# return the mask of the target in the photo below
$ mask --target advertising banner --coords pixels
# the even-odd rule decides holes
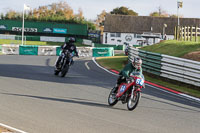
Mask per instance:
[[[51,42],[65,42],[65,37],[53,37],[41,36],[40,39],[40,41]]]
[[[56,55],[56,50],[57,46],[39,46],[38,49],[38,55],[52,55],[50,56]]]
[[[37,28],[24,28],[24,32],[37,32]],[[12,31],[20,31],[21,32],[22,31],[22,27],[12,27]]]
[[[7,26],[5,25],[0,25],[0,30],[6,30],[7,28]]]
[[[19,45],[11,44],[13,45],[3,44],[2,47],[2,52],[3,54],[14,55],[18,55],[19,53]]]
[[[67,29],[57,28],[53,28],[53,33],[66,34],[67,34]]]
[[[114,56],[114,48],[113,47],[110,47],[106,48],[93,48],[93,57],[99,57],[110,56]]]
[[[92,57],[92,49],[94,48],[90,47],[78,47],[77,50],[80,57]]]
[[[22,55],[38,55],[38,46],[36,45],[20,45],[19,50],[19,54]]]

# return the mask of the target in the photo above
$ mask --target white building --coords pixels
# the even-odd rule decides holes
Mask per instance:
[[[174,29],[177,24],[177,18],[168,18],[160,17],[140,16],[120,15],[115,15],[107,14],[105,18],[104,28],[103,39],[103,44],[107,44],[122,45],[127,42],[130,45],[140,45],[138,44],[146,45],[151,45],[159,42],[164,39],[168,40],[170,39],[174,39]],[[185,19],[189,20],[187,18],[183,18],[181,19]],[[185,22],[181,23],[184,24],[184,23]]]

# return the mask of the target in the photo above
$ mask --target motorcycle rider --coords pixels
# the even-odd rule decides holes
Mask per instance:
[[[134,75],[138,75],[143,78],[144,78],[143,74],[142,73],[142,66],[141,68],[142,63],[142,59],[138,57],[134,57],[133,61],[132,62],[127,64],[121,71],[119,74],[119,76],[117,80],[117,84],[116,84],[114,92],[118,89],[119,85],[123,82],[126,82],[131,80],[130,75],[130,74]]]
[[[61,47],[61,52],[62,53],[66,51],[64,50],[69,50],[70,53],[73,53],[74,51],[75,55],[75,56],[79,57],[77,50],[75,44],[74,46],[75,38],[73,37],[69,37],[68,40],[68,42],[65,42]],[[61,55],[63,54],[60,54],[60,55],[57,59],[56,63],[55,67],[56,65],[56,69],[59,69],[59,64],[62,58],[62,56]],[[72,60],[72,65],[73,63],[73,58]]]

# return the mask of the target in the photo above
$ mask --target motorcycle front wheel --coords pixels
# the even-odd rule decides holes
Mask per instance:
[[[110,93],[108,99],[108,103],[110,106],[114,106],[118,101],[118,100],[116,96],[116,92],[114,92],[115,88],[113,88]]]
[[[56,70],[54,70],[54,75],[58,75],[60,71]]]
[[[128,110],[132,111],[133,110],[136,108],[138,104],[140,99],[140,94],[141,96],[140,91],[137,91],[134,95],[132,99],[131,96],[128,98],[127,106]]]
[[[67,73],[69,69],[69,65],[67,63],[63,69],[62,69],[61,73],[61,77],[65,77],[65,76]]]

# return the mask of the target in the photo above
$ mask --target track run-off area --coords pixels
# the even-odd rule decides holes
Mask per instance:
[[[113,107],[108,106],[107,99],[110,91],[115,84],[118,76],[110,73],[101,68],[90,58],[74,58],[74,65],[70,67],[69,71],[66,77],[62,78],[53,74],[54,68],[54,64],[56,60],[57,56],[33,56],[11,55],[0,55],[0,123],[18,129],[18,132],[31,133],[103,133],[173,133],[196,133],[200,131],[200,102],[180,96],[153,86],[147,85],[142,90],[142,95],[138,107],[132,111],[128,111],[126,105],[119,102]]]

